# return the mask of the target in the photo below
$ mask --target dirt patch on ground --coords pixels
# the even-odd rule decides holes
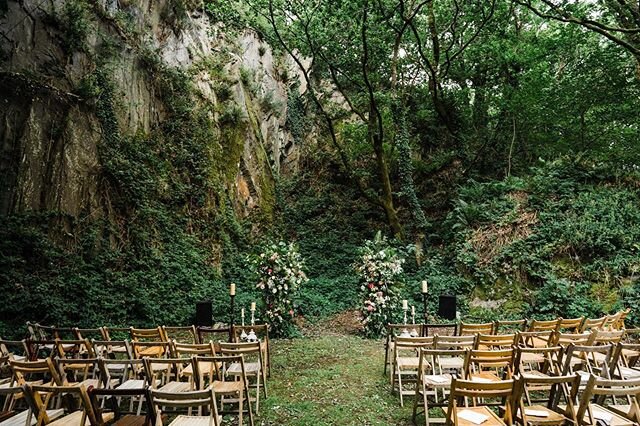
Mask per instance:
[[[359,310],[349,310],[337,314],[331,317],[312,323],[305,320],[300,321],[299,326],[302,332],[306,336],[335,335],[357,335],[361,334],[362,328],[362,323]]]

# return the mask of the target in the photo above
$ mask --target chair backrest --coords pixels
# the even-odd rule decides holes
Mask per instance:
[[[597,329],[602,329],[607,318],[608,317],[604,316],[603,317],[591,319],[591,318],[586,319],[583,323],[580,331],[583,332],[592,330]]]
[[[56,339],[56,353],[58,357],[63,358],[78,358],[82,356],[88,356],[94,358],[96,356],[94,351],[93,346],[90,341],[85,339],[79,340],[64,340]]]
[[[618,330],[626,328],[625,323],[625,321],[631,311],[631,308],[628,308],[620,311],[620,315],[618,319],[618,322],[612,326],[614,329],[618,329]]]
[[[8,340],[4,340],[0,339],[0,355],[10,357],[8,358],[13,359],[16,355],[28,357],[29,353],[25,340],[16,341]]]
[[[475,349],[499,349],[512,348],[516,343],[517,334],[491,335],[479,334],[477,340]]]
[[[489,335],[494,333],[494,323],[491,322],[487,323],[468,323],[460,322],[459,329],[459,334],[460,336],[480,334],[489,334]]]
[[[435,337],[396,337],[395,342],[395,348],[401,348],[410,349],[412,348],[416,350],[420,348],[428,348],[433,346]]]
[[[592,343],[595,345],[606,344],[616,344],[622,341],[623,337],[624,339],[625,330],[614,330],[610,331],[600,330],[594,330],[594,335]]]
[[[488,368],[489,369],[503,369],[504,378],[509,379],[513,376],[514,354],[513,349],[502,349],[500,350],[472,350],[468,351],[466,356],[463,370],[465,379],[468,379],[472,373],[481,372]]]
[[[92,405],[85,387],[81,384],[77,385],[69,386],[35,385],[26,385],[30,397],[26,399],[31,403],[33,412],[37,414],[38,424],[47,425],[50,421],[47,412],[48,405],[53,396],[67,394],[74,395],[78,397],[81,403],[81,408],[83,412],[83,420],[86,418],[91,426],[101,426],[95,417]],[[41,397],[41,394],[46,395],[43,401]],[[82,422],[78,424],[84,424],[84,420]]]
[[[562,318],[557,331],[566,332],[579,333],[582,325],[586,317],[582,316],[582,317],[566,319],[568,318]]]
[[[419,348],[418,355],[420,358],[419,371],[425,372],[427,366],[431,367],[436,374],[441,374],[446,371],[449,371],[451,367],[446,365],[443,366],[443,359],[450,358],[466,358],[467,349],[443,349]]]
[[[166,342],[167,339],[161,327],[159,326],[155,328],[143,329],[131,327],[130,329],[131,341],[139,341]]]
[[[144,425],[156,425],[155,411],[151,403],[150,398],[147,398],[148,392],[147,386],[140,388],[132,388],[124,389],[104,388],[100,389],[94,388],[89,388],[88,393],[94,415],[99,425],[108,424],[103,417],[104,412],[102,404],[98,397],[101,397],[104,402],[105,407],[114,413],[114,424],[118,424],[118,421],[122,415],[119,400],[123,397],[137,397],[141,399],[146,407],[145,414],[146,420]]]
[[[447,323],[445,324],[423,324],[423,336],[433,336],[437,335],[444,336],[456,336],[458,329],[458,323]]]
[[[144,357],[143,360],[145,371],[145,376],[147,380],[147,383],[150,387],[155,388],[156,384],[155,378],[159,375],[164,375],[167,373],[174,376],[176,379],[180,377],[182,371],[186,365],[191,364],[191,358],[187,359],[183,358],[158,358]],[[165,366],[160,369],[154,369],[154,365]]]
[[[448,407],[446,415],[446,424],[455,425],[459,424],[457,417],[459,401],[464,398],[478,398],[489,399],[500,398],[504,400],[504,414],[503,421],[510,426],[513,422],[514,400],[514,391],[517,387],[515,380],[505,380],[487,383],[464,380],[453,378],[452,380]]]
[[[640,412],[640,378],[623,380],[610,380],[591,374],[580,399],[580,403],[577,413],[577,419],[584,419],[587,415],[590,419],[592,424],[596,425],[596,419],[592,418],[591,404],[592,400],[596,400],[600,404],[605,404],[607,397],[627,397],[629,403],[629,418],[633,419],[633,416],[638,416]],[[637,417],[634,422],[637,423]]]
[[[176,341],[181,343],[194,344],[198,343],[198,339],[196,327],[193,325],[189,326],[162,326],[163,335],[165,336],[165,339],[170,340]]]
[[[557,331],[559,326],[560,326],[561,318],[550,320],[532,320],[528,330],[533,332],[540,331]]]
[[[525,347],[534,348],[546,347],[550,346],[553,342],[554,330],[548,330],[546,331],[535,331],[517,332],[516,345]]]
[[[519,402],[519,408],[517,417],[523,425],[530,424],[527,419],[525,405],[532,405],[531,393],[535,391],[536,403],[543,403],[548,408],[556,412],[563,411],[566,418],[570,420],[575,419],[575,406],[580,385],[581,379],[579,375],[556,376],[522,376],[518,387],[518,392],[515,396],[515,401]],[[564,402],[565,407],[562,411],[559,407],[560,402]]]
[[[225,355],[235,355],[242,354],[244,355],[257,353],[259,356],[261,353],[260,342],[225,342],[219,341],[220,349],[220,354]]]
[[[27,352],[27,358],[30,360],[34,360],[41,359],[45,357],[53,358],[58,354],[57,341],[56,339],[48,340],[32,340],[28,339],[24,341]]]
[[[112,359],[98,358],[99,377],[101,382],[107,384],[111,383],[112,373],[117,372],[118,377],[121,377],[122,383],[130,379],[137,379],[145,370],[144,361],[141,359]]]
[[[594,333],[589,331],[581,333],[565,333],[555,332],[552,341],[553,345],[567,346],[570,344],[588,346],[593,343]]]
[[[534,348],[518,346],[515,351],[514,360],[514,372],[523,375],[526,371],[526,354],[531,354],[536,355],[535,360],[540,372],[547,374],[548,373],[556,375],[559,375],[562,370],[563,348],[559,346]]]
[[[33,323],[28,321],[26,322],[29,335],[30,335],[29,340],[53,340],[55,337],[53,330],[54,330],[55,326],[45,326],[38,323]]]
[[[608,376],[609,372],[609,367],[613,353],[614,345],[584,346],[569,344],[565,350],[564,363],[562,374],[565,375],[573,374],[579,370],[589,373],[593,373],[599,370],[601,375]],[[576,369],[577,366],[582,368]]]
[[[475,347],[477,339],[477,335],[467,336],[442,336],[436,335],[434,341],[434,349],[471,349]]]
[[[179,343],[173,340],[172,345],[172,356],[178,358],[182,358],[194,356],[216,356],[215,348],[213,342],[211,342],[200,344],[193,344]]]
[[[10,360],[9,362],[12,373],[12,379],[11,383],[22,385],[26,383],[27,379],[34,375],[48,377],[51,382],[57,385],[62,385],[63,382],[56,365],[50,357],[45,359],[36,361],[20,361]]]
[[[162,408],[166,407],[183,409],[188,408],[208,408],[210,420],[209,426],[220,426],[215,394],[212,388],[204,390],[199,390],[183,392],[167,392],[160,390],[150,389],[149,394],[153,409],[160,413]],[[156,418],[161,420],[161,415]]]
[[[522,319],[520,320],[498,320],[494,322],[494,334],[513,334],[520,331],[526,331],[527,327],[528,319]]]
[[[55,339],[66,340],[75,340],[76,338],[74,328],[70,327],[52,327],[51,329],[53,336]]]

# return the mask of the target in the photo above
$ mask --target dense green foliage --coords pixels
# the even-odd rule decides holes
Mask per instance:
[[[640,303],[640,186],[637,171],[640,160],[640,88],[636,58],[619,44],[585,28],[538,17],[528,6],[537,2],[421,2],[419,10],[402,1],[294,2],[268,0],[205,2],[207,16],[232,34],[252,25],[275,50],[280,61],[287,50],[313,60],[301,82],[290,67],[276,70],[289,85],[286,124],[300,158],[292,172],[278,177],[266,172],[260,179],[261,206],[243,219],[234,208],[234,184],[247,130],[260,133],[257,117],[246,120],[232,98],[232,85],[239,84],[256,111],[268,115],[286,104],[269,93],[256,93],[254,70],[242,67],[237,82],[225,75],[225,66],[234,59],[218,50],[186,70],[167,66],[134,24],[135,6],[123,6],[104,29],[96,6],[85,0],[68,0],[52,16],[68,61],[77,53],[92,65],[74,92],[99,121],[102,134],[99,177],[105,213],[84,212],[76,218],[54,212],[28,212],[0,217],[0,288],[6,298],[0,336],[18,336],[25,320],[79,326],[177,324],[191,322],[196,300],[212,299],[216,320],[226,320],[229,282],[238,283],[238,307],[260,298],[247,260],[267,238],[296,241],[310,277],[293,302],[302,316],[314,319],[359,306],[359,279],[352,269],[360,246],[378,231],[404,238],[398,244],[414,246],[405,265],[403,297],[422,311],[418,283],[426,277],[430,284],[429,312],[434,313],[438,294],[459,294],[462,314],[477,318],[597,315]],[[121,134],[117,116],[125,108],[112,78],[122,50],[134,51],[149,87],[163,104],[162,123],[146,132]],[[187,0],[168,1],[160,16],[177,34],[189,28],[190,13],[203,5]],[[192,78],[203,69],[215,80],[216,105],[199,97]],[[612,11],[597,9],[595,16],[614,23]],[[602,6],[593,2],[582,5],[584,14]]]

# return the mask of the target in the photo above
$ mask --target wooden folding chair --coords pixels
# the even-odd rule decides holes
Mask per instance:
[[[477,335],[469,336],[442,336],[436,335],[434,339],[434,349],[473,349],[476,345]],[[457,371],[462,375],[464,366],[465,358],[463,357],[448,357],[440,361],[443,368],[445,368]]]
[[[256,395],[255,399],[256,405],[255,412],[259,413],[259,407],[260,389],[261,385],[264,393],[264,397],[267,398],[266,374],[262,352],[259,342],[243,343],[235,343],[219,342],[220,348],[220,354],[224,356],[244,355],[244,373],[248,379],[255,378],[255,383]],[[240,378],[243,374],[240,363],[232,363],[225,369],[225,374]]]
[[[195,389],[195,384],[192,380],[185,382],[181,381],[182,371],[186,364],[191,364],[191,359],[175,358],[156,358],[144,357],[143,360],[148,386],[153,389],[157,388],[172,393],[189,391]]]
[[[488,383],[489,382],[495,382],[506,379],[511,379],[513,375],[514,357],[514,353],[513,349],[502,349],[500,350],[471,350],[467,352],[463,372],[463,378],[466,380]]]
[[[509,349],[513,347],[516,343],[517,335],[515,334],[490,335],[480,334],[476,341],[476,347],[473,349],[492,350]]]
[[[415,384],[417,378],[420,359],[418,353],[420,349],[433,348],[434,337],[396,337],[394,344],[393,354],[392,385],[392,392],[398,391],[400,399],[400,406],[404,407],[404,395],[414,395],[415,389],[406,390],[404,384]]]
[[[588,379],[577,410],[577,420],[580,425],[595,425],[599,420],[611,426],[628,426],[637,425],[640,421],[640,409],[639,405],[640,399],[640,379],[626,380],[610,380],[591,374]],[[627,405],[615,405],[615,397],[625,397],[631,402]],[[614,404],[606,404],[607,397],[614,398]]]
[[[224,405],[230,403],[238,403],[238,424],[243,425],[244,407],[245,400],[249,417],[249,425],[254,426],[253,413],[251,407],[251,403],[248,380],[246,373],[244,359],[243,355],[232,355],[234,356],[196,357],[192,358],[192,363],[195,367],[195,377],[199,379],[205,375],[198,371],[201,365],[212,365],[215,369],[214,379],[209,381],[208,386],[212,388],[216,397],[220,397],[220,414],[225,414]],[[235,375],[232,380],[226,380],[225,372],[231,365],[240,365],[241,375]],[[197,389],[204,389],[206,384],[200,381],[197,385]]]
[[[466,354],[467,349],[427,349],[421,348],[419,351],[419,363],[412,419],[414,424],[417,424],[417,417],[419,413],[423,413],[425,417],[425,426],[429,426],[431,421],[430,408],[437,407],[444,407],[448,405],[447,398],[448,392],[451,386],[452,379],[458,375],[457,371],[443,366],[451,363],[441,361],[451,358],[464,359]],[[433,396],[433,402],[429,403],[429,396]],[[438,391],[440,391],[442,398],[439,398]],[[422,411],[418,410],[420,402]]]
[[[216,354],[213,342],[202,344],[193,344],[179,343],[174,341],[172,344],[172,356],[175,358],[181,358],[190,359],[195,356],[198,357],[214,357]],[[216,366],[209,363],[203,363],[197,367],[200,374],[206,374],[211,381],[216,371]],[[189,363],[180,373],[193,381],[199,379],[201,383],[205,377],[194,377],[193,364]],[[198,362],[204,362],[199,360],[198,360]]]
[[[610,365],[611,372],[610,377],[624,379],[633,379],[640,378],[640,365],[639,360],[640,348],[640,344],[632,344],[619,342],[616,346]]]
[[[8,387],[31,385],[39,385],[43,383],[58,385],[62,385],[63,382],[55,363],[50,357],[45,359],[36,361],[20,361],[10,360],[9,363],[12,374],[10,382],[8,382]],[[9,411],[13,409],[15,402],[23,396],[22,394],[13,394],[5,400],[4,411]]]
[[[138,391],[143,391],[151,382],[155,388],[161,383],[157,380],[149,381],[145,373],[144,362],[142,359],[111,359],[99,358],[99,363],[100,379],[103,383],[108,384],[107,388],[124,392],[129,391],[134,393],[130,395],[129,406],[129,411],[133,412],[134,402],[138,401],[137,416],[140,416],[143,404],[144,398]],[[124,395],[117,398],[119,403],[121,399]],[[118,383],[114,382],[118,379]]]
[[[88,394],[95,417],[99,425],[105,426],[107,423],[112,426],[152,426],[156,424],[155,411],[146,397],[148,391],[146,387],[138,389],[89,389]],[[123,398],[137,399],[147,402],[147,408],[144,414],[134,414],[122,411],[119,401]],[[103,405],[107,407],[108,411],[104,409]],[[104,405],[100,402],[104,400]]]
[[[6,340],[0,339],[0,356],[7,357],[9,360],[24,361],[28,359],[29,352],[25,340],[16,341]]]
[[[160,358],[165,357],[169,355],[171,350],[170,346],[170,342],[164,341],[147,342],[145,341],[132,341],[131,346],[133,357],[136,359],[141,359],[145,357],[156,358]]]
[[[513,411],[517,405],[514,399],[514,391],[517,385],[514,380],[493,381],[489,383],[461,380],[454,378],[451,385],[451,390],[446,418],[446,424],[456,426],[476,426],[480,424],[484,426],[509,426],[513,424]],[[496,414],[485,404],[477,405],[478,400],[499,399],[504,409],[501,417]],[[468,405],[469,397],[473,402],[473,406]]]
[[[29,426],[36,423],[38,414],[33,412],[29,403],[25,409],[18,411],[10,409],[0,412],[0,426]],[[29,391],[26,385],[20,386],[6,387],[4,386],[0,387],[0,397],[2,397],[6,400],[13,400],[27,397],[24,393]],[[61,417],[64,413],[63,409],[52,409],[47,412],[48,418],[55,419]]]
[[[222,418],[218,413],[215,394],[212,388],[202,390],[197,390],[186,392],[167,392],[160,390],[150,389],[149,392],[151,403],[156,413],[156,422],[155,426],[164,426],[162,409],[166,408],[170,408],[186,410],[198,409],[199,415],[195,416],[179,414],[168,426],[220,426],[222,422]],[[204,410],[209,410],[209,415],[202,415]]]
[[[25,395],[34,413],[37,413],[37,425],[63,426],[76,426],[88,424],[92,426],[101,426],[96,419],[85,387],[82,384],[69,386],[35,385],[30,386],[26,385]],[[48,408],[54,396],[60,396],[63,401],[66,401],[67,408],[64,416],[54,420],[50,417]],[[75,400],[80,400],[80,409],[75,408]],[[107,421],[112,420],[113,416],[105,415]],[[41,398],[44,393],[44,400]]]
[[[579,333],[585,319],[584,315],[580,317],[570,319],[562,318],[558,327],[557,331],[567,333]]]
[[[559,346],[553,347],[531,348],[518,346],[515,351],[514,372],[522,376],[533,376],[544,377],[556,375],[560,375],[562,370],[563,348]]]
[[[385,346],[384,344],[385,355],[383,375],[387,373],[388,367],[391,367],[394,344],[396,337],[400,336],[407,337],[411,337],[409,325],[403,324],[387,324],[386,327]],[[390,383],[393,383],[393,375],[389,375]]]
[[[269,340],[269,328],[268,324],[256,324],[252,326],[250,325],[244,326],[234,325],[232,328],[232,334],[235,342],[242,342],[241,336],[243,331],[248,334],[250,334],[252,330],[261,344],[261,348],[263,352],[263,359],[265,360],[267,377],[270,377],[271,369],[271,352]]]
[[[494,322],[484,323],[468,323],[460,322],[459,329],[459,336],[465,336],[479,334],[484,334],[489,335],[494,334]]]
[[[531,348],[542,348],[552,346],[555,331],[549,330],[545,331],[537,331],[517,332],[516,345],[519,346]]]
[[[64,385],[72,385],[76,386],[81,384],[87,389],[92,387],[99,388],[115,386],[119,381],[116,379],[110,379],[110,382],[103,381],[105,377],[100,375],[99,361],[97,358],[75,359],[64,359],[56,358],[55,362],[57,366]]]
[[[139,329],[131,327],[130,332],[132,344],[134,351],[134,355],[141,357],[147,356],[152,357],[159,357],[165,355],[167,352],[167,346],[161,344],[155,345],[142,345],[142,343],[151,343],[155,342],[164,343],[168,342],[168,341],[161,327],[159,327],[148,329]],[[137,344],[137,349],[142,352],[139,352],[135,349]]]
[[[566,424],[576,424],[576,411],[577,395],[580,382],[580,376],[576,375],[540,377],[522,376],[515,400],[519,403],[515,416],[516,421],[521,425],[560,426]],[[532,393],[536,393],[536,400],[531,397]]]
[[[498,320],[494,322],[494,334],[514,334],[518,332],[526,331],[527,327],[528,321],[527,319],[523,319],[519,320]]]
[[[583,386],[585,384],[590,374],[595,374],[607,378],[609,377],[610,371],[609,367],[614,350],[613,345],[590,346],[582,346],[570,344],[565,350],[564,363],[562,374],[565,375],[580,374]],[[595,357],[597,352],[602,356]]]

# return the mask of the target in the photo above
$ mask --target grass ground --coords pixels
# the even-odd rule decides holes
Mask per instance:
[[[269,398],[261,402],[260,411],[256,424],[265,426],[280,425],[320,426],[327,425],[411,425],[412,400],[405,401],[405,407],[401,409],[397,396],[391,394],[387,375],[383,376],[384,353],[382,341],[362,339],[344,327],[324,322],[304,331],[305,337],[292,340],[274,341],[272,347],[272,375],[268,382]]]

